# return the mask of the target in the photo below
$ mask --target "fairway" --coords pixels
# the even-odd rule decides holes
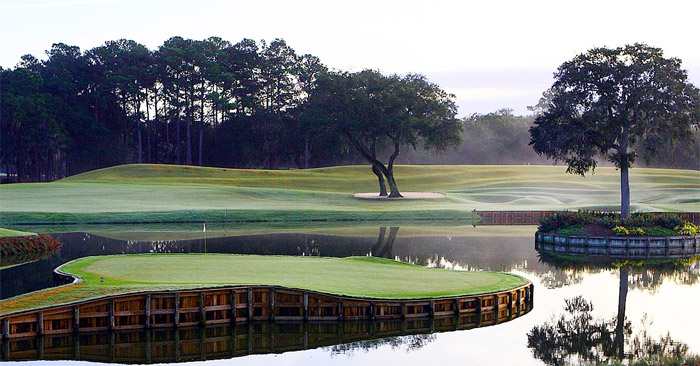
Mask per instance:
[[[619,172],[609,167],[598,168],[595,174],[583,177],[566,174],[563,166],[396,166],[396,175],[399,187],[402,191],[437,192],[445,194],[446,198],[411,201],[376,201],[355,199],[352,193],[376,191],[376,178],[367,165],[299,170],[248,170],[141,164],[119,166],[93,171],[50,183],[13,184],[0,186],[2,199],[0,224],[61,222],[66,223],[241,221],[378,220],[451,219],[468,219],[473,217],[472,210],[518,210],[619,209]],[[700,171],[634,168],[630,170],[632,211],[696,211],[700,201]]]
[[[508,274],[489,272],[469,272],[429,268],[377,258],[361,257],[338,258],[209,254],[205,255],[127,255],[83,258],[69,263],[61,267],[62,271],[77,275],[86,281],[87,286],[108,287],[176,286],[257,285],[274,285],[318,291],[331,294],[377,298],[417,298],[476,294],[508,290],[527,283],[523,278]]]

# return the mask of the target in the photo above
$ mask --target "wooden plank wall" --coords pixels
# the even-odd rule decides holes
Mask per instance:
[[[58,306],[1,316],[0,340],[48,335],[93,332],[97,331],[171,328],[279,320],[303,321],[374,320],[426,318],[471,315],[478,316],[480,322],[498,321],[504,316],[511,317],[518,316],[533,300],[533,284],[528,284],[512,290],[492,294],[413,300],[385,300],[337,296],[311,291],[273,286],[242,286],[165,292],[157,291],[107,297],[67,306]],[[485,314],[499,312],[499,317],[488,318]]]
[[[0,361],[52,360],[75,360],[117,363],[163,363],[232,358],[254,354],[277,353],[316,348],[380,338],[470,329],[502,323],[528,313],[532,308],[529,303],[516,314],[499,310],[497,315],[495,310],[488,311],[484,308],[481,314],[466,313],[455,316],[428,318],[414,318],[366,321],[303,322],[249,322],[233,325],[225,324],[209,325],[205,327],[184,327],[169,329],[129,330],[94,332],[79,334],[59,334],[6,339],[0,348]]]
[[[477,211],[473,211],[482,218],[478,223],[480,225],[538,225],[541,219],[563,211]],[[676,215],[687,221],[688,221],[700,226],[700,212],[666,212],[668,213]],[[649,212],[652,213],[660,214],[663,212]]]
[[[674,258],[683,258],[700,255],[700,236],[656,237],[607,237],[549,234],[544,234],[537,232],[535,236],[535,247],[537,251],[553,254],[566,254],[592,256],[621,257],[635,259]]]

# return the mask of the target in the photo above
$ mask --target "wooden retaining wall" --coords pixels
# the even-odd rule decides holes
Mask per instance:
[[[525,309],[513,317],[504,316],[500,310],[498,319],[494,310],[482,312],[480,316],[475,313],[465,313],[457,317],[417,318],[348,322],[344,321],[326,322],[251,322],[233,325],[210,325],[206,327],[185,327],[174,329],[160,329],[98,332],[79,334],[63,334],[7,339],[0,348],[0,361],[52,360],[77,360],[97,362],[128,363],[156,363],[179,362],[232,358],[254,354],[265,354],[310,349],[383,338],[470,329],[504,322],[529,312],[532,307],[526,303]]]
[[[482,218],[478,223],[480,225],[539,225],[541,219],[563,211],[473,211]],[[700,226],[700,212],[665,212],[678,216],[684,220]],[[650,213],[660,214],[663,212],[651,212]]]
[[[610,237],[588,236],[571,236],[555,234],[544,234],[537,231],[535,239],[535,247],[537,251],[555,254],[566,254],[595,256],[618,257],[637,259],[681,258],[700,255],[700,236],[656,237]]]
[[[67,306],[58,306],[0,316],[1,329],[0,334],[3,340],[15,338],[112,330],[126,330],[233,324],[255,321],[319,321],[429,318],[468,315],[476,315],[480,322],[496,322],[505,317],[509,318],[520,315],[533,301],[533,284],[528,284],[515,289],[491,294],[427,299],[389,300],[347,297],[331,295],[318,292],[274,286],[242,286],[192,290],[147,292],[106,297]],[[489,312],[496,312],[499,316],[485,317]]]

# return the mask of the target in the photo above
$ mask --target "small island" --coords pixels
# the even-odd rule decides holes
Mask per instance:
[[[698,226],[670,213],[634,213],[627,217],[622,217],[619,213],[611,212],[580,211],[576,212],[560,212],[542,219],[536,234],[536,249],[542,253],[557,254],[635,258],[685,258],[700,255],[700,238],[698,234]]]

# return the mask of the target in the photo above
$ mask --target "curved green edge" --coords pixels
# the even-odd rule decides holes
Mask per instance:
[[[80,277],[90,287],[117,287],[122,289],[132,287],[135,291],[168,288],[216,287],[226,285],[272,285],[316,291],[338,295],[372,298],[393,299],[409,299],[482,294],[508,290],[530,283],[527,279],[516,275],[491,272],[459,271],[424,267],[381,258],[365,257],[332,258],[326,257],[270,256],[218,254],[142,254],[93,257],[82,258],[60,266],[60,271]]]

